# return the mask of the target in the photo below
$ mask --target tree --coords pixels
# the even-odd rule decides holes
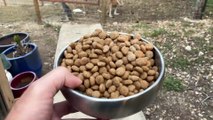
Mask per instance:
[[[195,10],[194,14],[193,18],[194,16],[194,19],[202,19],[206,6],[207,2],[207,0],[196,0]]]

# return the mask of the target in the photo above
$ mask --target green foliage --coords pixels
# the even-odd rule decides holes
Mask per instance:
[[[21,42],[21,39],[19,35],[15,35],[14,34],[13,39],[16,44],[16,50],[13,55],[13,57],[16,57],[26,55],[24,54],[28,53],[29,49],[28,46],[23,46]]]
[[[184,70],[190,65],[190,61],[189,63],[188,59],[187,59],[182,56],[178,56],[180,57],[175,58],[170,62],[172,62],[171,65],[176,68],[180,68],[180,69]]]
[[[179,92],[183,91],[184,88],[180,80],[176,79],[174,76],[168,75],[165,79],[163,83],[163,88],[164,88],[168,91],[174,91]]]
[[[165,29],[161,28],[157,29],[156,29],[149,35],[152,37],[156,37],[160,35],[166,34],[167,32]]]
[[[21,39],[19,35],[15,35],[13,38],[14,42],[18,44],[19,45],[21,45]]]

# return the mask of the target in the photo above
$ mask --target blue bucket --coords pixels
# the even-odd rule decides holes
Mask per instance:
[[[12,65],[10,69],[7,70],[14,76],[22,72],[28,71],[32,71],[35,72],[38,77],[41,77],[42,75],[42,63],[38,49],[37,45],[33,43],[28,43],[28,45],[32,50],[28,53],[22,56],[16,57],[12,58],[14,57],[8,57],[9,55],[10,54],[15,51],[15,47],[17,46],[13,46],[7,49],[2,53],[5,54],[6,58],[11,64]]]

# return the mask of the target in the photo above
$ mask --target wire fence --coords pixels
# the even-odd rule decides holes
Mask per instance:
[[[20,5],[33,5],[33,0],[5,0],[0,0],[0,5],[3,6],[5,5],[4,2],[5,1],[5,3],[8,5],[6,6]]]
[[[7,6],[18,5],[33,5],[33,0],[0,0],[0,4],[1,6],[5,6],[5,3]],[[74,3],[87,4],[87,3],[90,4],[95,4],[93,5],[99,4],[99,0],[66,0],[66,1],[70,2],[69,1]],[[41,5],[43,4],[41,3],[50,4],[52,3],[48,2],[48,0],[46,0],[42,1],[38,0]],[[52,0],[57,2],[59,0]]]

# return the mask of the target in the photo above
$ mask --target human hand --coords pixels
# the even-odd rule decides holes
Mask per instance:
[[[70,73],[66,68],[60,67],[59,67],[44,76],[36,81],[32,84],[29,87],[24,93],[16,102],[12,108],[6,119],[7,120],[57,120],[61,119],[61,117],[69,113],[74,112],[75,112],[75,109],[66,101],[54,104],[53,103],[53,98],[56,93],[64,86],[71,88],[75,88],[81,84],[81,80]]]

